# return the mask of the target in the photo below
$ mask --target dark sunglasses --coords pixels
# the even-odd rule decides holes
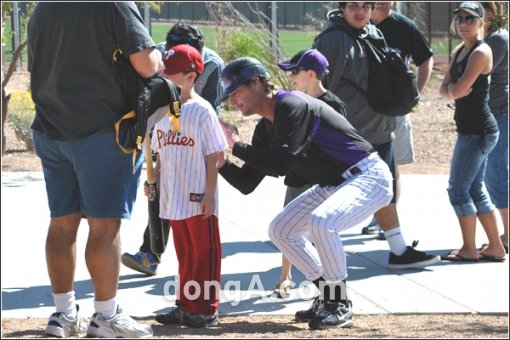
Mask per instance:
[[[479,17],[473,16],[457,16],[455,19],[456,22],[460,24],[460,23],[464,22],[468,24],[471,24],[475,22],[478,18]]]
[[[302,68],[296,68],[291,70],[290,71],[291,75],[296,75],[302,71],[306,70]]]

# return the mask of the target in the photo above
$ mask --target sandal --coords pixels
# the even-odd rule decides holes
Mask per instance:
[[[276,285],[274,290],[273,293],[277,298],[288,298],[290,295],[292,287],[292,281],[288,280],[285,280],[280,283]]]
[[[478,248],[478,251],[483,251],[488,245],[489,244],[486,243],[482,244],[480,248]],[[508,254],[508,246],[507,246],[503,244],[503,246],[505,250],[506,254]]]

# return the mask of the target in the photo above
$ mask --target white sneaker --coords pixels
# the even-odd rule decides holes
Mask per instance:
[[[81,318],[78,313],[75,319],[70,319],[62,312],[54,312],[49,318],[47,326],[45,330],[45,335],[49,337],[65,338],[73,336],[77,336],[85,333],[87,329],[87,325]],[[79,312],[79,306],[77,305],[77,309]]]
[[[114,338],[148,338],[153,336],[153,332],[151,327],[147,325],[139,324],[129,316],[122,313],[121,309],[118,306],[117,312],[114,316],[108,319],[104,318],[101,313],[94,313],[91,319],[87,332],[87,337]]]

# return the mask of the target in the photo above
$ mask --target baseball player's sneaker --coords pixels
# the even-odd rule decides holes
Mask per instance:
[[[389,258],[389,268],[396,269],[421,268],[435,263],[441,260],[440,256],[430,255],[420,251],[414,249],[417,245],[419,241],[413,241],[412,246],[407,246],[407,249],[402,255],[398,256],[391,252],[390,251]]]
[[[331,327],[345,328],[349,328],[353,326],[352,319],[352,304],[351,300],[347,300],[339,303],[327,302],[324,308],[313,318],[309,322],[309,327],[315,330],[320,329],[318,330],[325,329]]]
[[[153,336],[153,331],[151,327],[147,325],[139,324],[129,316],[122,313],[121,307],[117,307],[117,313],[112,317],[107,319],[103,317],[101,313],[93,313],[87,332],[86,336],[89,337],[112,338],[148,338]]]
[[[324,301],[318,298],[320,297],[318,295],[314,300],[311,307],[309,309],[305,310],[297,311],[295,314],[295,320],[297,321],[304,322],[308,322],[318,314],[318,312],[324,308]]]
[[[181,324],[190,327],[196,328],[215,327],[219,326],[218,315],[217,313],[210,315],[206,315],[191,313],[183,313],[181,319]]]
[[[145,274],[149,276],[156,275],[158,264],[159,264],[153,254],[149,252],[138,252],[134,255],[127,253],[122,254],[121,259],[122,264],[134,270]]]
[[[181,307],[177,306],[171,310],[168,312],[169,313],[156,315],[155,320],[160,323],[163,324],[180,324],[181,322],[181,318],[184,313],[184,311]]]
[[[64,312],[56,312],[51,315],[48,321],[47,326],[45,330],[45,335],[49,337],[65,338],[73,336],[77,336],[81,334],[85,334],[87,327],[86,323],[82,320],[79,314],[79,307],[77,304],[76,306],[78,313],[75,319],[71,319],[66,316]]]

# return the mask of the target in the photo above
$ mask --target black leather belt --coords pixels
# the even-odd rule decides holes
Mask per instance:
[[[357,166],[355,166],[349,169],[349,170],[352,175],[354,175],[362,172],[361,171]]]
[[[353,176],[359,173],[361,173],[361,171],[357,166],[353,166],[340,175],[339,177],[333,180],[325,182],[321,182],[317,183],[322,187],[327,186],[337,186],[344,182],[346,180],[342,175],[348,172]]]

